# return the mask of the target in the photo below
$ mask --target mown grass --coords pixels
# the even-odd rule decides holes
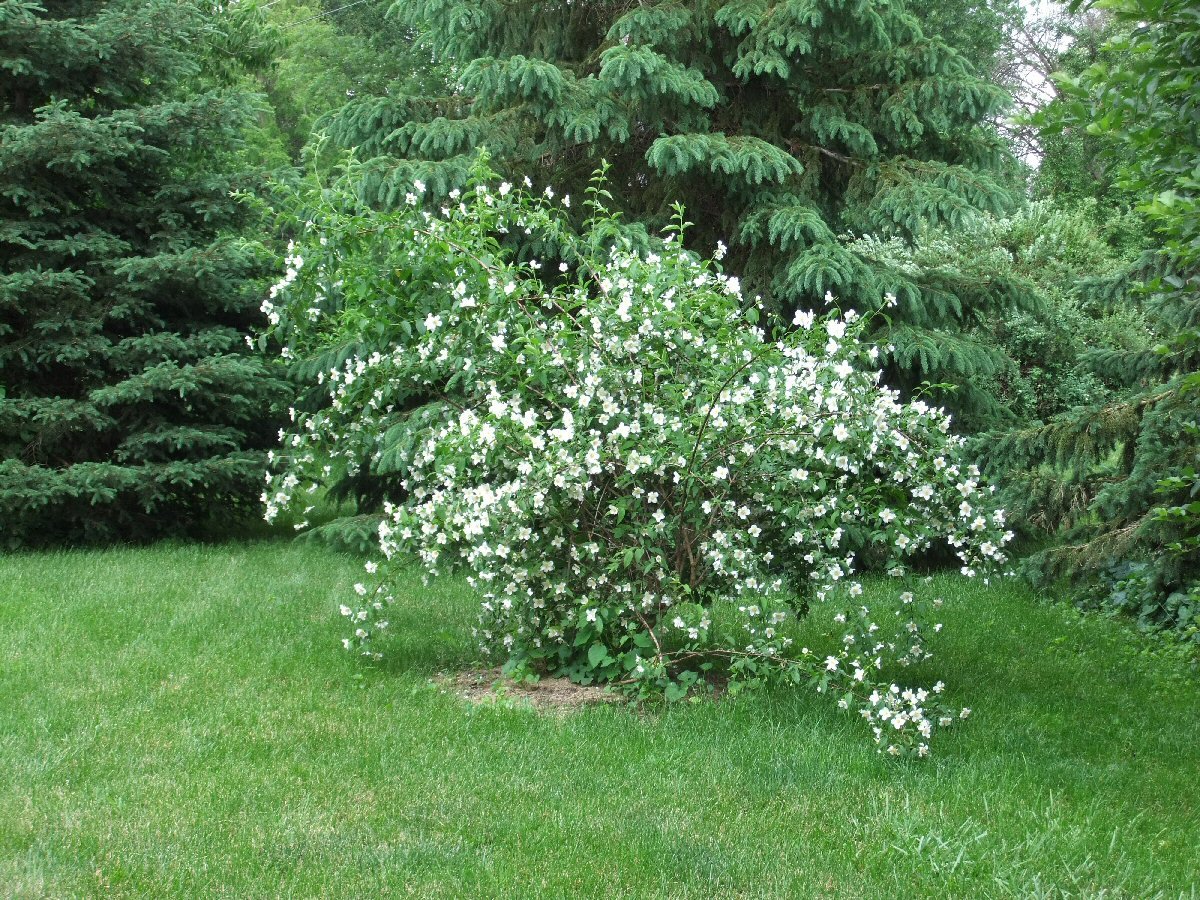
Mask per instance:
[[[361,570],[357,561],[316,548],[262,543],[20,556],[0,558],[0,896],[463,897],[1194,897],[1200,839],[1200,685],[1177,662],[1138,653],[1139,641],[1118,625],[1039,603],[1016,582],[988,588],[948,576],[929,586],[949,598],[935,672],[975,714],[964,728],[944,734],[930,762],[899,763],[876,755],[861,725],[805,691],[775,691],[646,710],[617,705],[550,715],[504,706],[470,706],[430,682],[436,672],[471,666],[474,601],[461,584],[409,585],[385,666],[366,668],[340,649],[337,605]]]

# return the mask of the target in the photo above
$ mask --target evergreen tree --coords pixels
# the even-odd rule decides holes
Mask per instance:
[[[254,185],[239,148],[254,111],[249,96],[220,88],[202,65],[218,31],[211,15],[192,3],[164,0],[121,2],[0,0],[0,314],[0,542],[8,546],[70,540],[143,539],[190,529],[209,518],[254,510],[264,467],[263,451],[276,429],[271,412],[283,385],[246,346],[245,335],[255,322],[263,260],[238,234],[248,214],[231,193]]]
[[[260,84],[275,112],[275,120],[294,158],[298,159],[329,112],[343,107],[350,98],[367,98],[392,94],[402,85],[423,80],[431,85],[437,73],[417,33],[389,26],[383,21],[386,4],[379,3],[348,5],[344,2],[320,4],[309,0],[277,0],[264,10],[278,47],[271,65],[258,74]]]
[[[1153,340],[1143,347],[1095,350],[1091,355],[1092,368],[1119,390],[1112,402],[1084,406],[1048,423],[1023,429],[996,443],[996,463],[1024,470],[1032,501],[1048,498],[1060,504],[1067,541],[1034,558],[1038,573],[1047,580],[1066,577],[1079,586],[1084,600],[1134,613],[1148,626],[1168,625],[1200,642],[1200,442],[1196,441],[1200,412],[1200,179],[1200,12],[1190,0],[1116,0],[1105,5],[1116,15],[1121,35],[1106,49],[1103,60],[1063,83],[1064,98],[1044,118],[1054,129],[1077,128],[1099,137],[1105,171],[1116,175],[1116,187],[1138,203],[1154,231],[1157,249],[1130,272],[1084,285],[1090,296],[1114,305],[1139,300]]]
[[[515,179],[526,175],[577,196],[602,158],[610,161],[613,198],[628,220],[654,229],[665,224],[676,200],[688,208],[693,246],[708,251],[721,239],[731,244],[726,266],[787,319],[795,309],[841,306],[875,307],[889,291],[901,301],[875,337],[889,352],[892,382],[911,387],[927,380],[954,384],[958,391],[941,397],[978,421],[1000,414],[997,402],[977,385],[1004,364],[1001,353],[972,337],[973,327],[1030,298],[999,284],[979,305],[966,305],[939,283],[923,283],[900,270],[883,268],[851,250],[842,238],[849,233],[909,239],[927,227],[954,227],[979,210],[996,212],[1009,208],[1012,160],[993,124],[1007,101],[1004,92],[988,82],[946,40],[923,30],[919,18],[897,0],[711,0],[684,4],[659,0],[634,5],[540,0],[422,0],[392,7],[400,27],[425,30],[439,61],[455,71],[452,86],[429,94],[410,88],[353,102],[331,120],[330,134],[365,161],[362,188],[368,201],[399,204],[418,179],[441,195],[464,182],[476,149],[486,145],[499,169]]]

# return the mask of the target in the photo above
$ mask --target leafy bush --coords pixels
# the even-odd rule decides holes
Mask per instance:
[[[760,329],[757,308],[741,296],[739,281],[682,249],[683,215],[650,252],[634,251],[605,209],[602,182],[593,183],[584,238],[571,237],[552,189],[537,198],[483,177],[441,210],[424,209],[417,184],[406,208],[376,218],[374,238],[410,261],[398,295],[356,305],[357,288],[338,266],[340,242],[364,231],[340,216],[314,222],[267,311],[294,347],[324,329],[344,341],[346,329],[380,327],[399,336],[388,350],[352,357],[319,377],[330,397],[327,408],[298,414],[265,497],[270,518],[372,447],[371,465],[400,476],[401,494],[388,503],[378,536],[384,564],[367,564],[377,583],[356,585],[359,602],[343,608],[357,630],[347,644],[371,655],[393,598],[389,573],[413,554],[433,573],[464,568],[483,599],[478,634],[484,652],[506,657],[508,669],[619,684],[639,694],[678,699],[718,674],[738,682],[775,679],[808,684],[864,716],[882,750],[925,755],[933,726],[956,717],[935,697],[943,688],[900,689],[892,670],[928,658],[923,611],[908,590],[886,614],[862,606],[856,572],[866,560],[902,577],[914,555],[948,541],[969,576],[1004,561],[1004,514],[991,510],[977,469],[964,463],[947,415],[919,400],[903,405],[872,370],[880,351],[857,340],[867,320],[852,309],[822,320],[802,311],[790,331]],[[840,634],[826,650],[795,646],[794,624],[812,602],[836,599],[850,607],[835,617]],[[541,233],[558,258],[517,263],[501,242],[512,230]]]

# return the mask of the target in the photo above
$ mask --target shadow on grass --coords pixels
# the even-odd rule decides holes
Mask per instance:
[[[431,676],[440,673],[465,671],[497,664],[484,656],[471,632],[479,613],[479,599],[462,579],[444,575],[425,584],[421,572],[414,570],[402,575],[395,586],[396,602],[389,611],[387,636],[379,640],[377,649],[384,657],[380,660],[362,664],[379,673],[390,676],[409,675]]]

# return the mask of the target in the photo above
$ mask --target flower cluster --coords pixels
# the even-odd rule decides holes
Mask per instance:
[[[400,493],[387,503],[374,586],[356,585],[357,603],[344,609],[356,632],[346,643],[374,655],[373,638],[392,600],[389,573],[415,556],[431,574],[464,569],[483,603],[477,634],[484,653],[500,654],[511,664],[678,698],[716,670],[732,678],[807,683],[864,717],[882,751],[925,756],[933,729],[966,715],[941,703],[942,685],[912,689],[892,682],[899,668],[928,658],[926,612],[907,590],[886,611],[867,608],[856,573],[868,565],[905,577],[910,559],[940,544],[953,549],[966,575],[994,570],[1011,535],[943,412],[919,401],[906,403],[880,382],[876,349],[859,342],[865,319],[852,309],[823,319],[801,312],[790,330],[767,334],[739,282],[682,247],[683,222],[649,249],[569,237],[549,191],[536,198],[517,188],[480,184],[452,206],[430,211],[414,202],[388,236],[418,256],[438,247],[445,255],[425,283],[405,286],[421,303],[404,338],[320,374],[330,402],[318,412],[298,416],[265,496],[269,516],[315,486],[332,464],[381,466],[400,475]],[[553,236],[559,260],[518,264],[496,242],[497,235],[537,229]],[[821,650],[799,645],[798,618],[822,600],[846,604]],[[591,229],[610,223],[593,195]]]

